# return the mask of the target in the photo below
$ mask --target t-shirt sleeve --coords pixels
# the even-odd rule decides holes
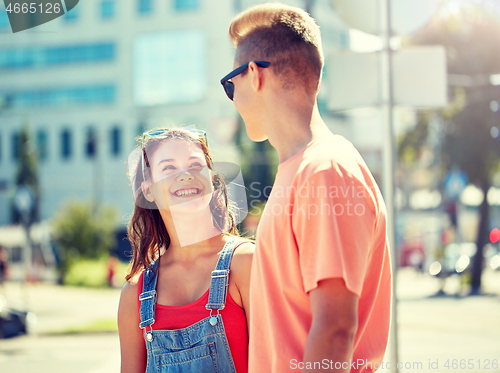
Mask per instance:
[[[295,195],[292,218],[293,229],[299,252],[299,259],[303,280],[304,290],[308,292],[316,288],[319,281],[331,278],[343,278],[349,291],[360,296],[372,245],[376,222],[376,217],[372,193],[364,183],[345,170],[338,167],[316,173],[298,188]]]

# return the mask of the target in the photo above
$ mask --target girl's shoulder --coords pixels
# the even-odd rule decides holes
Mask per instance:
[[[229,236],[226,242],[230,241],[234,241],[233,240],[237,242],[235,249],[233,253],[233,260],[238,257],[247,256],[252,256],[255,250],[255,241],[251,239],[245,237],[235,236]]]
[[[132,314],[136,313],[137,311],[138,298],[139,284],[138,280],[134,281],[127,281],[123,287],[121,292],[120,299],[120,304],[119,309],[126,310],[125,312]]]
[[[248,298],[250,283],[251,268],[253,255],[255,248],[255,244],[252,242],[243,238],[238,237],[241,241],[234,251],[230,267],[230,292],[231,290],[231,283],[235,285],[238,292],[235,297],[234,293],[230,294],[240,307],[246,308],[248,304]]]
[[[121,293],[121,297],[123,297],[127,299],[138,299],[139,293],[142,289],[143,278],[144,274],[144,270],[141,270],[139,273],[126,282],[122,289]]]
[[[250,240],[240,237],[236,237],[237,240],[240,241],[239,244],[234,251],[232,260],[231,265],[231,271],[238,273],[244,272],[243,273],[249,272],[251,267],[252,259],[255,249],[255,244]]]

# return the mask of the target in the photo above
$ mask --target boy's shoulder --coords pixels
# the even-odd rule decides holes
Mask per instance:
[[[364,163],[359,153],[350,141],[339,135],[332,135],[313,141],[305,150],[303,155],[297,165],[296,173],[300,180],[305,180],[321,172],[328,171],[336,173],[347,171],[347,173],[355,172],[359,167],[363,167]]]

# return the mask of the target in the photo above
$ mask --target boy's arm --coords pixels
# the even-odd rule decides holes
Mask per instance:
[[[349,372],[351,367],[350,362],[353,352],[353,341],[357,328],[358,314],[358,296],[348,290],[342,278],[331,278],[319,282],[317,287],[309,292],[309,296],[312,313],[312,323],[309,333],[303,358],[304,364],[311,362],[310,366],[318,369],[304,369],[303,372],[322,372],[326,371]],[[335,362],[340,362],[341,369],[335,369]]]

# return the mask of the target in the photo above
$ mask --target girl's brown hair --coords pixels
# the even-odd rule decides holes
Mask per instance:
[[[148,202],[140,191],[135,199],[135,205],[133,213],[127,227],[128,237],[133,249],[132,257],[126,277],[127,282],[145,268],[151,269],[151,264],[159,255],[162,248],[167,249],[170,244],[170,237],[155,202]],[[210,208],[214,225],[225,234],[239,235],[236,225],[234,214],[229,203],[227,187],[224,180],[218,173],[213,173],[212,178],[214,190],[210,204]],[[205,138],[199,138],[197,134],[184,129],[172,129],[157,137],[152,138],[146,141],[142,150],[145,158],[145,178],[149,178],[149,171],[147,154],[152,155],[160,145],[170,140],[178,139],[193,142],[200,146],[204,154],[209,170],[214,171],[213,161]],[[129,176],[133,183],[132,188],[136,191],[141,190],[141,185],[143,181],[142,158],[139,158],[134,174]],[[142,145],[142,136],[137,138],[138,146]]]

